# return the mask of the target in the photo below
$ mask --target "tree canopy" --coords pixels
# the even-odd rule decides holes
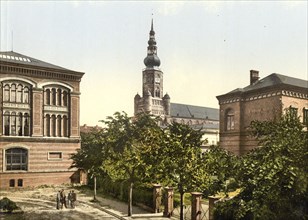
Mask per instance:
[[[218,205],[218,211],[220,208],[221,213],[229,213],[236,219],[303,219],[308,217],[308,150],[307,131],[305,131],[299,119],[286,109],[286,114],[283,115],[280,120],[260,122],[256,121],[252,122],[251,127],[253,131],[252,134],[260,140],[260,147],[253,150],[248,154],[241,158],[241,163],[238,175],[238,179],[241,189],[241,191],[238,196],[224,204]]]

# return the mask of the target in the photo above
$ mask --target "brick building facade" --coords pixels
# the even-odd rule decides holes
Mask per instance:
[[[147,55],[144,60],[145,68],[142,72],[142,96],[136,94],[134,98],[134,113],[135,115],[142,112],[146,112],[161,117],[163,121],[163,125],[173,122],[187,124],[196,129],[202,129],[205,133],[204,137],[209,141],[206,145],[216,145],[219,141],[219,113],[218,109],[184,104],[174,103],[170,102],[170,97],[167,93],[163,95],[163,71],[159,68],[160,64],[160,60],[157,54],[157,49],[154,29],[153,28],[153,21],[152,19],[151,29],[149,34],[149,38],[147,50]]]
[[[244,88],[236,89],[223,95],[217,96],[220,107],[220,145],[224,148],[238,155],[244,154],[258,145],[257,141],[249,135],[249,128],[251,121],[256,120],[261,121],[278,119],[286,108],[290,108],[299,116],[303,123],[307,125],[308,121],[308,81],[295,78],[274,73],[262,79],[259,79],[259,72],[251,69],[250,74],[250,85]]]
[[[79,112],[80,94],[80,82],[84,73],[73,71],[51,64],[14,52],[0,52],[0,167],[0,188],[15,187],[22,187],[68,183],[74,182],[79,183],[83,181],[85,176],[76,169],[70,169],[71,164],[70,155],[80,148]]]

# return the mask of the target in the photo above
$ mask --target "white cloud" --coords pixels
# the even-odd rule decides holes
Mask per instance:
[[[211,13],[216,13],[220,11],[224,4],[226,4],[226,2],[222,1],[200,1],[202,2],[198,2],[204,7],[204,9],[207,11]]]
[[[282,1],[281,3],[284,7],[288,9],[292,9],[300,7],[306,7],[307,9],[307,1],[298,1],[294,0],[292,1]]]
[[[185,3],[184,1],[166,1],[164,2],[160,2],[160,5],[158,9],[158,12],[163,15],[174,15],[179,13],[182,9]]]

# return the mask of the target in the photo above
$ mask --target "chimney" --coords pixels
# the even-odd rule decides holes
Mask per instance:
[[[259,79],[259,71],[255,70],[250,70],[250,85],[252,85],[256,83]]]

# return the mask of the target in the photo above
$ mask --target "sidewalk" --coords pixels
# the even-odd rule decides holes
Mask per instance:
[[[101,209],[111,215],[119,219],[128,220],[128,219],[149,220],[155,219],[156,220],[167,220],[170,218],[163,217],[163,213],[152,213],[141,208],[136,206],[133,206],[132,210],[133,214],[130,218],[127,214],[128,212],[128,204],[124,202],[117,200],[108,198],[104,198],[100,196],[95,196],[98,201],[98,202],[93,204],[96,208]],[[82,197],[88,199],[88,201],[92,199],[92,197],[84,196]]]

